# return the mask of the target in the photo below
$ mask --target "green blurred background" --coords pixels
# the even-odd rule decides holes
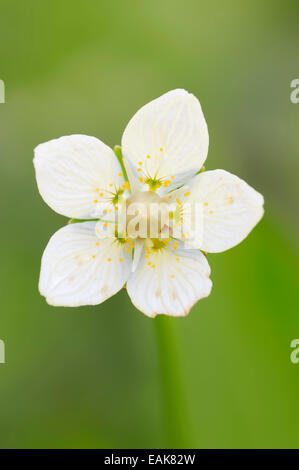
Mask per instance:
[[[298,194],[299,106],[290,102],[290,81],[298,77],[298,1],[234,1],[152,0],[148,1],[0,0],[0,77],[6,83],[6,103],[0,105],[1,203],[1,290],[0,337],[6,344],[6,364],[0,364],[0,448],[43,447],[124,448],[185,447],[208,448],[299,447],[299,366],[290,362],[290,341],[299,337],[298,286]],[[214,286],[210,297],[199,302],[187,318],[151,320],[135,309],[124,291],[99,306],[70,309],[49,307],[37,291],[41,255],[51,234],[66,223],[66,219],[54,213],[43,201],[37,191],[32,163],[33,149],[37,144],[62,135],[81,133],[97,136],[109,145],[119,144],[125,125],[138,108],[167,91],[179,87],[186,88],[200,99],[209,127],[211,143],[206,169],[223,168],[245,179],[265,196],[266,212],[264,219],[241,245],[225,253],[209,256]],[[176,410],[171,422],[165,424],[165,399],[161,386],[168,362],[176,377],[169,393],[169,402]],[[172,348],[158,346],[157,324],[171,334]]]

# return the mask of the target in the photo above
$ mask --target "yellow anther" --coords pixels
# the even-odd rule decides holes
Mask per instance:
[[[142,184],[143,182],[143,178],[141,177],[140,176],[139,180]]]
[[[147,155],[147,159],[150,159],[152,157],[149,155]]]
[[[123,262],[123,258],[120,258],[119,261],[122,262]]]
[[[172,274],[171,277],[172,279],[175,278],[175,275]]]
[[[106,261],[111,262],[111,258],[107,258],[109,259]]]
[[[208,204],[208,202],[204,202],[204,205],[207,206]]]
[[[96,199],[95,198],[94,203],[98,203],[98,200]]]
[[[145,254],[145,258],[149,258],[149,255],[147,254]]]
[[[137,170],[138,172],[142,171],[141,168],[138,168]]]
[[[100,193],[100,197],[103,197],[103,193]]]
[[[135,246],[133,243],[130,247],[133,249]]]
[[[141,160],[139,163],[140,167],[142,164]]]
[[[155,268],[155,265],[152,265],[152,268]]]
[[[115,211],[118,211],[118,206],[115,206]]]
[[[95,191],[98,192],[99,192],[99,188],[96,188]]]
[[[146,263],[150,266],[151,264],[151,262]]]
[[[163,151],[163,148],[160,148],[160,151]]]
[[[96,246],[99,246],[99,242],[96,242]]]
[[[126,181],[123,185],[123,189],[127,189],[130,190],[130,187],[128,182]]]
[[[177,256],[176,261],[179,261],[179,258]]]
[[[179,198],[176,198],[176,201],[178,205],[181,205],[181,202]]]
[[[113,184],[111,183],[108,185],[111,187],[113,187]]]
[[[171,176],[172,181],[174,178],[175,180],[175,176]]]
[[[190,195],[190,192],[186,192],[185,194],[184,192],[184,197],[186,197]]]
[[[212,213],[215,211],[211,210],[209,212],[210,214],[214,214]]]
[[[119,177],[122,177],[124,175],[121,173],[119,173]]]
[[[96,257],[96,255],[92,255],[92,258],[95,259]]]
[[[131,251],[131,249],[129,248],[125,250],[128,252],[126,253],[130,253]]]

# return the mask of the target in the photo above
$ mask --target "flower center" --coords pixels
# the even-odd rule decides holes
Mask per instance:
[[[138,191],[129,198],[126,202],[126,231],[129,238],[150,238],[155,239],[160,237],[162,228],[167,225],[168,217],[168,206],[154,191]]]

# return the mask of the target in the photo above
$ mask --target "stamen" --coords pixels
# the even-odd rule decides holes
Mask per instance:
[[[127,181],[123,184],[122,188],[123,186],[123,190],[124,189],[130,190],[130,187],[128,182]]]

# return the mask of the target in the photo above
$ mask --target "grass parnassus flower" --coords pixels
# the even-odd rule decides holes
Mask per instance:
[[[263,197],[240,178],[223,170],[216,170],[200,172],[207,156],[209,140],[207,126],[198,100],[184,90],[177,89],[169,92],[141,108],[130,121],[123,134],[121,147],[126,171],[121,166],[114,152],[97,138],[80,135],[67,136],[39,145],[35,150],[34,164],[39,191],[46,203],[57,212],[68,217],[83,221],[68,225],[57,231],[50,240],[43,254],[39,286],[40,291],[51,305],[77,306],[99,304],[117,292],[126,284],[128,293],[134,305],[148,316],[153,317],[157,314],[180,316],[186,315],[197,300],[209,295],[212,287],[209,264],[203,252],[219,252],[229,249],[242,241],[263,216]],[[155,220],[159,230],[158,236],[132,237],[129,215],[122,234],[117,221],[124,207],[128,216],[132,203],[141,202],[146,205],[162,201],[171,207],[171,235],[163,236],[164,224],[160,224],[160,219]],[[188,239],[193,217],[188,219],[185,208],[188,204],[193,207],[197,204],[201,206],[202,236],[200,243]],[[174,230],[184,222],[184,232],[173,238]],[[145,227],[154,221],[146,211]],[[98,236],[103,232],[110,234],[105,237]]]

